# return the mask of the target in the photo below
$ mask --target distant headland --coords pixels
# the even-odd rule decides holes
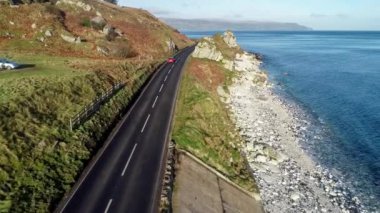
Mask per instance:
[[[185,31],[224,31],[225,29],[229,29],[235,31],[308,31],[313,29],[296,23],[267,22],[253,21],[233,21],[217,19],[187,19],[165,18],[160,18],[165,22],[170,25],[177,28],[178,30]]]

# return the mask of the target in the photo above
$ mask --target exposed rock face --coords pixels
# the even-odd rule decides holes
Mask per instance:
[[[226,31],[223,35],[223,39],[226,44],[231,48],[234,48],[239,47],[239,46],[236,41],[236,37],[234,35],[231,31]]]
[[[97,16],[91,19],[91,24],[98,26],[101,26],[101,28],[107,26],[107,22],[106,21],[103,17],[99,16]]]
[[[233,71],[234,69],[234,61],[229,60],[227,59],[223,59],[222,61],[224,68],[229,69],[227,70]]]
[[[195,48],[194,52],[193,52],[192,56],[196,58],[203,58],[212,60],[217,61],[222,61],[223,57],[222,53],[218,50],[217,49],[215,44],[212,39],[213,38],[207,38],[202,41],[198,43],[198,44]]]
[[[92,10],[92,7],[89,5],[81,1],[67,0],[60,0],[56,2],[57,6],[59,4],[68,4],[73,5],[82,9],[87,12]]]
[[[173,40],[172,39],[168,39],[166,42],[166,51],[169,52],[174,52],[176,51],[177,47]]]
[[[202,58],[222,62],[223,67],[231,71],[240,71],[257,72],[256,80],[251,79],[256,82],[260,82],[263,85],[265,85],[267,81],[265,80],[267,79],[266,75],[257,69],[261,62],[257,58],[255,54],[249,53],[245,51],[241,53],[236,54],[235,59],[231,60],[224,57],[222,51],[218,50],[214,40],[212,37],[205,37],[202,41],[198,43],[192,55],[193,57],[198,58]],[[231,48],[236,48],[240,49],[239,45],[236,42],[236,38],[232,32],[228,31],[223,34],[223,41]]]

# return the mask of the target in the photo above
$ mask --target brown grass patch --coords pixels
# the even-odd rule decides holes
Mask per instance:
[[[222,84],[225,80],[225,75],[224,75],[222,70],[223,68],[216,62],[212,62],[212,61],[193,58],[191,60],[191,66],[189,66],[188,70],[190,74],[196,78],[202,85],[203,86],[209,89],[216,90],[217,87]]]

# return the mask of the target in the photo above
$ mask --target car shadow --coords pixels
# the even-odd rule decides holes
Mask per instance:
[[[35,64],[21,64],[16,68],[19,69],[32,68],[36,66]]]

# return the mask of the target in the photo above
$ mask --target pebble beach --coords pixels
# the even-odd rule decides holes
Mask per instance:
[[[258,73],[263,73],[260,69],[261,61],[256,61],[251,66],[250,70],[241,71],[229,89],[229,96],[223,100],[228,106],[235,121],[237,129],[246,142],[241,146],[252,170],[259,189],[263,205],[266,212],[367,212],[357,197],[353,195],[344,183],[312,159],[301,146],[302,140],[306,140],[305,133],[310,126],[307,120],[302,119],[302,110],[288,103],[275,93],[270,83],[264,85],[256,85],[253,80]]]

